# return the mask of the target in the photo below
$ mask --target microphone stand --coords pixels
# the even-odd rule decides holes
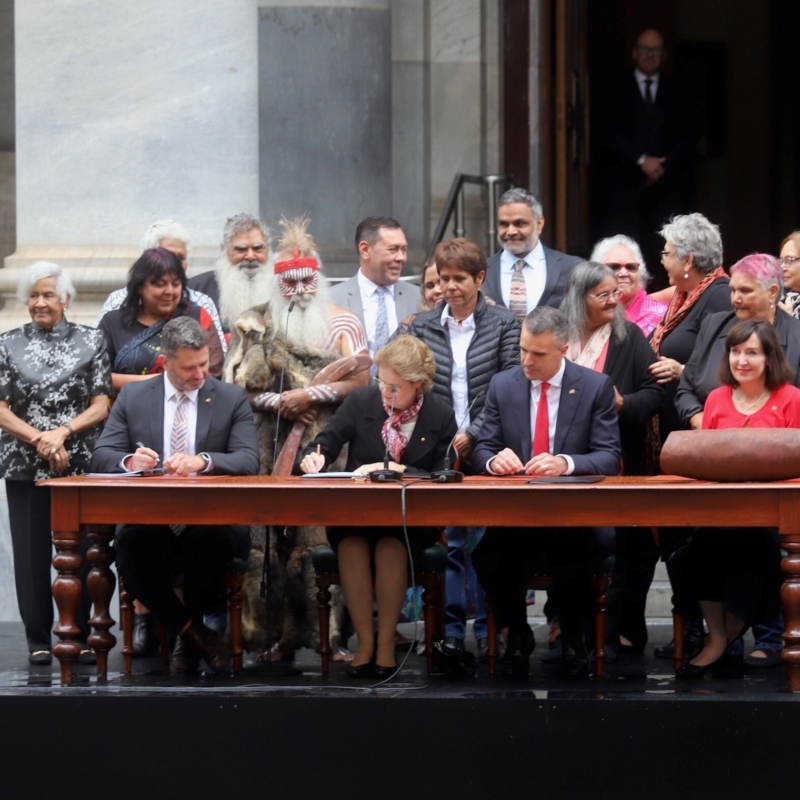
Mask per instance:
[[[265,654],[268,660],[264,662],[257,662],[242,669],[240,674],[249,677],[285,677],[303,673],[292,664],[285,662],[275,662],[271,661],[273,644],[271,640],[272,616],[271,593],[272,589],[271,572],[272,538],[273,525],[265,528],[265,539],[264,558],[262,570],[261,595],[265,600],[266,621],[265,640]],[[278,389],[278,401],[276,417],[276,428],[273,449],[273,469],[277,456],[282,395],[288,346],[288,331],[290,315],[295,305],[294,298],[290,303],[288,308],[284,335],[282,363]],[[275,529],[276,539],[278,534]]]
[[[384,461],[384,465],[383,469],[371,472],[369,476],[370,481],[375,482],[393,482],[402,481],[402,477],[403,473],[399,471],[389,469],[389,438],[387,435],[387,440],[385,448]],[[390,414],[390,420],[394,411],[396,388],[392,387],[392,398]]]
[[[458,425],[458,430],[449,445],[444,458],[444,469],[431,472],[431,481],[441,483],[449,483],[462,482],[464,477],[463,472],[448,467],[450,452],[459,433],[461,428],[470,417],[470,413],[478,400],[485,395],[485,391],[481,390],[473,399]]]

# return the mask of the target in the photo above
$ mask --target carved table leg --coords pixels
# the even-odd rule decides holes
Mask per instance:
[[[485,597],[487,626],[488,647],[487,651],[488,671],[489,676],[494,676],[496,671],[496,666],[498,654],[497,647],[497,623],[492,601],[488,592]]]
[[[78,531],[53,531],[53,540],[56,551],[53,561],[53,565],[57,572],[52,591],[59,613],[59,619],[54,631],[59,638],[52,649],[54,655],[59,659],[61,672],[61,681],[63,685],[71,685],[73,665],[81,650],[81,645],[78,639],[80,631],[75,622],[76,612],[82,591],[82,583],[77,573],[83,561],[77,550],[82,541],[82,533]]]
[[[120,596],[120,614],[122,619],[123,641],[123,645],[121,650],[124,660],[124,671],[126,676],[130,676],[132,672],[132,665],[133,649],[132,645],[134,621],[133,599],[126,588],[123,580],[120,576],[119,582]]]
[[[787,557],[783,559],[781,564],[784,575],[784,581],[781,588],[781,599],[783,604],[786,628],[783,637],[786,646],[782,652],[782,659],[786,665],[790,692],[800,692],[800,541],[790,541],[788,536],[782,536],[782,547],[788,551]],[[795,540],[800,538],[794,535]]]
[[[318,651],[322,661],[322,675],[327,676],[329,672],[329,661],[332,651],[330,645],[330,605],[331,595],[330,588],[332,575],[316,575],[317,590],[317,603],[320,637],[320,646]]]
[[[87,587],[92,598],[94,614],[89,621],[93,631],[89,636],[87,642],[96,652],[98,678],[105,679],[107,675],[108,653],[116,644],[116,638],[109,630],[116,623],[111,617],[109,611],[116,583],[116,578],[110,567],[114,559],[114,554],[109,545],[114,533],[114,526],[97,526],[87,534],[92,544],[86,556],[92,567],[87,577]]]
[[[244,574],[230,574],[225,577],[228,589],[231,649],[232,653],[233,673],[237,674],[241,671],[243,662],[242,611]]]
[[[611,580],[607,577],[593,577],[592,582],[595,594],[596,617],[595,632],[595,663],[596,677],[602,679],[604,675],[604,668],[606,656],[605,646],[606,626],[609,598],[607,593]]]

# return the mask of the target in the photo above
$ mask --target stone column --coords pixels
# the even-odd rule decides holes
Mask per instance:
[[[281,216],[309,215],[312,220],[310,230],[320,244],[328,275],[352,275],[358,266],[353,238],[357,224],[366,215],[392,215],[391,21],[390,0],[259,0],[259,79],[261,202],[265,221],[275,230]]]
[[[173,218],[185,224],[193,236],[192,271],[206,269],[216,256],[225,218],[240,211],[258,212],[258,76],[257,71],[258,13],[253,0],[235,0],[199,4],[190,0],[103,0],[27,0],[16,5],[17,249],[0,272],[0,290],[5,298],[13,297],[19,268],[44,257],[71,269],[83,302],[73,309],[71,319],[90,322],[103,295],[124,283],[124,273],[138,254],[140,237],[148,225],[159,218]],[[25,318],[12,319],[7,305],[2,322],[3,329],[13,327]]]

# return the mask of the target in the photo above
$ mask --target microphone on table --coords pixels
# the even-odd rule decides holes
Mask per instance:
[[[288,346],[288,331],[290,315],[295,305],[295,300],[292,299],[288,308],[284,336],[281,371],[278,392],[279,400],[278,400],[273,452],[273,471],[277,458],[281,407],[283,386]]]
[[[449,445],[444,458],[444,469],[431,472],[431,478],[433,482],[445,483],[462,482],[464,477],[463,472],[448,467],[450,452],[454,445],[455,440],[464,424],[469,418],[471,412],[477,401],[486,394],[485,390],[481,390],[474,398],[459,423],[457,431]]]
[[[383,469],[374,471],[369,474],[370,481],[375,482],[381,482],[402,481],[402,472],[389,469],[389,438],[387,435],[387,441],[385,446],[384,463]],[[390,415],[390,419],[393,414],[395,402],[396,387],[392,387],[391,391],[392,397]]]

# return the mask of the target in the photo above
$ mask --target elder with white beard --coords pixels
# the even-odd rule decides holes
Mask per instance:
[[[271,272],[268,266],[269,254],[269,239],[266,225],[260,219],[245,213],[240,213],[227,220],[224,229],[220,255],[214,270],[197,275],[189,280],[187,287],[207,294],[217,306],[225,333],[230,333],[235,322],[249,308],[269,301],[273,284]]]

